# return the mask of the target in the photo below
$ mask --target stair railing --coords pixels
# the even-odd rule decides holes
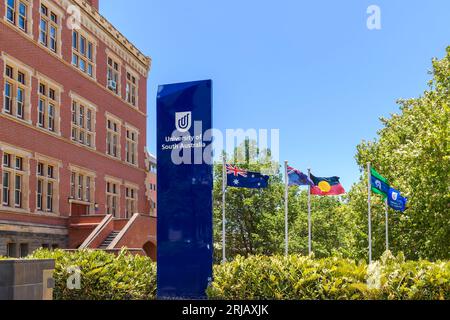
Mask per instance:
[[[80,249],[85,249],[89,248],[89,247],[92,242],[96,237],[103,229],[113,218],[113,216],[111,215],[106,215],[105,217],[93,231],[85,240],[79,248]]]

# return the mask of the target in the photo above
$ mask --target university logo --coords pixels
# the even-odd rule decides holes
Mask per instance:
[[[192,119],[192,112],[177,112],[176,115],[175,124],[177,131],[184,133],[185,132],[189,131],[190,127],[191,129],[192,122],[191,117]]]
[[[393,201],[397,201],[398,197],[398,193],[394,192],[392,192],[392,197]]]

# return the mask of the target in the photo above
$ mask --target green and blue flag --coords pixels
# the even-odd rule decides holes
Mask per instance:
[[[371,168],[371,180],[372,192],[383,196],[385,199],[388,195],[390,187],[388,180],[378,173],[375,169]]]
[[[387,200],[389,207],[394,210],[403,212],[406,210],[407,198],[403,197],[399,191],[395,189],[390,186],[388,180],[378,173],[375,169],[371,168],[371,190],[376,194],[383,196],[383,198]]]

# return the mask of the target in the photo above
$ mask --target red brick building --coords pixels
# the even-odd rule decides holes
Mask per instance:
[[[155,256],[155,218],[150,216],[150,194],[146,181],[149,174],[146,157],[147,77],[152,61],[135,47],[98,12],[98,0],[0,0],[0,83],[2,88],[0,98],[0,186],[0,255],[22,256],[40,247],[61,248],[99,248],[113,251],[125,246],[142,254]]]
[[[149,202],[150,208],[150,214],[155,217],[157,217],[157,163],[156,156],[148,152],[147,157],[147,166],[148,170],[147,183],[148,196],[150,203]]]

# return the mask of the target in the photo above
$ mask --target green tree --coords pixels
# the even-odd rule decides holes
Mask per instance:
[[[428,258],[433,259],[450,259],[450,204],[449,200],[450,172],[449,152],[450,64],[450,47],[448,47],[446,57],[441,60],[433,59],[432,79],[429,83],[429,89],[419,98],[399,100],[400,113],[391,115],[390,119],[382,118],[383,127],[378,133],[378,138],[374,141],[363,141],[357,148],[356,161],[364,171],[367,162],[371,162],[373,166],[389,180],[390,184],[408,197],[408,210],[404,213],[390,211],[390,229],[391,247],[394,252],[403,251],[408,259]],[[364,176],[358,184],[354,186],[349,195],[350,209],[359,215],[360,235],[367,232],[367,176]],[[380,256],[384,250],[384,223],[383,202],[374,195],[373,236],[375,256]],[[367,245],[367,236],[357,238],[361,253]]]
[[[227,256],[232,258],[236,255],[271,254],[279,252],[279,230],[284,229],[284,220],[281,216],[284,203],[284,192],[281,173],[277,169],[271,177],[268,189],[255,190],[236,188],[227,188],[226,213],[227,224],[226,226]],[[270,159],[270,152],[266,152],[263,158],[258,158],[262,153],[248,151],[256,148],[256,143],[252,141],[241,144],[235,151],[233,157],[229,158],[229,163],[236,163],[238,159],[245,159],[245,163],[239,163],[240,167],[253,171],[260,172],[279,166]],[[214,228],[215,250],[215,260],[220,262],[222,253],[222,164],[215,164],[214,173]]]
[[[269,168],[278,168],[271,176],[268,189],[258,190],[228,188],[226,196],[226,224],[227,257],[232,258],[237,255],[247,256],[256,254],[271,255],[284,253],[285,238],[284,183],[279,164],[272,162],[270,156],[270,151],[265,153],[267,157],[260,162],[250,160],[248,154],[258,155],[258,152],[245,152],[246,145],[244,144],[237,148],[229,162],[235,164],[234,160],[238,155],[242,159],[246,159],[245,163],[239,164],[240,167],[254,171],[263,171]],[[313,244],[313,250],[317,256],[328,256],[338,253],[344,256],[352,256],[356,247],[354,235],[358,229],[355,223],[356,219],[350,215],[354,212],[346,209],[346,205],[336,198],[312,197]],[[290,253],[308,254],[307,194],[306,190],[301,191],[298,187],[289,187],[288,217]],[[216,262],[221,260],[222,248],[222,165],[218,163],[215,167],[214,200],[214,223],[215,257]],[[247,143],[248,149],[255,148],[255,142]],[[248,155],[242,158],[243,153]]]
[[[336,255],[347,257],[354,257],[356,248],[356,235],[358,231],[357,221],[353,211],[349,210],[345,198],[341,199],[336,197],[325,197],[311,196],[311,203],[312,239],[312,250],[316,258],[328,257]],[[297,218],[290,231],[290,252],[308,255],[308,220],[307,205],[308,191],[303,191],[297,194],[296,200],[298,211]]]

